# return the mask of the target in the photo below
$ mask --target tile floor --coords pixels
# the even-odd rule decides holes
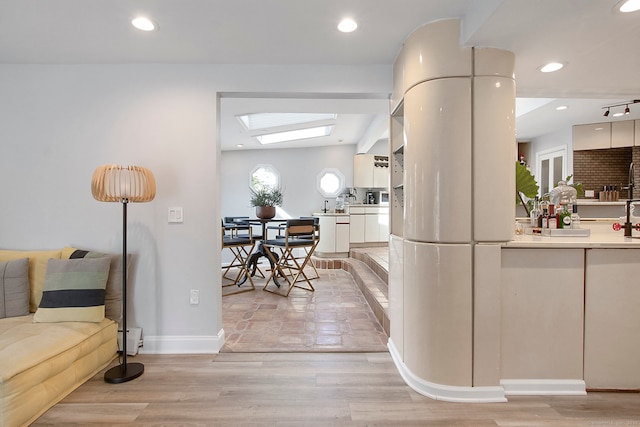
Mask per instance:
[[[386,345],[388,338],[350,274],[340,269],[319,269],[320,278],[312,281],[315,292],[294,288],[287,298],[261,290],[266,280],[254,276],[256,290],[237,294],[224,296],[222,302],[223,323],[226,339],[221,352],[381,352],[388,351]]]

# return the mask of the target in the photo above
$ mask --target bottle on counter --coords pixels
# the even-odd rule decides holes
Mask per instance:
[[[580,217],[578,213],[578,207],[577,203],[572,205],[571,224],[571,228],[575,229],[579,229],[580,227]]]
[[[543,196],[539,203],[539,209],[541,213],[541,214],[538,218],[538,225],[539,229],[544,227],[543,222],[543,214],[545,210],[547,213],[547,218],[548,216],[548,208],[549,204],[548,199],[544,196]]]
[[[549,214],[548,209],[547,207],[544,207],[542,211],[542,215],[540,217],[540,227],[543,228],[548,228],[549,226],[548,222],[549,218]]]
[[[566,229],[570,229],[572,224],[571,219],[572,214],[569,209],[569,204],[561,204],[558,215],[558,228]]]
[[[555,206],[552,202],[549,205],[548,211],[549,209],[549,215],[547,221],[547,227],[545,228],[553,229],[558,228],[558,223],[556,214],[555,210]]]
[[[538,196],[535,196],[534,203],[533,201],[533,206],[530,213],[530,226],[536,228],[534,227],[538,227],[539,219],[539,218],[541,214]]]

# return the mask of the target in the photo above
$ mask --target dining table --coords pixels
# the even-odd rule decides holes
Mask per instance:
[[[268,229],[272,228],[275,229],[279,229],[279,227],[269,227],[268,223],[284,223],[289,219],[283,218],[251,218],[242,220],[251,225],[261,225],[261,239],[255,247],[253,252],[250,255],[247,262],[247,270],[252,277],[255,276],[260,258],[265,257],[269,262],[270,268],[274,269],[275,265],[274,261],[268,256],[263,246],[263,241],[268,240]],[[241,284],[247,280],[248,276],[248,275],[240,279],[238,283]],[[273,279],[277,287],[281,287],[276,278],[275,275]],[[273,253],[277,261],[278,254]]]

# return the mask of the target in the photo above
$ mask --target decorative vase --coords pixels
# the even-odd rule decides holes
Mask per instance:
[[[276,207],[274,206],[256,206],[256,214],[257,218],[264,219],[271,219],[275,217],[276,211]]]

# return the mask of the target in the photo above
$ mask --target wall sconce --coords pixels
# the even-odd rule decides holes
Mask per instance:
[[[603,115],[605,117],[609,116],[611,108],[626,106],[623,113],[615,113],[614,116],[626,115],[630,114],[630,110],[629,105],[630,104],[640,103],[640,99],[635,99],[626,102],[604,106],[601,108],[606,110]]]

